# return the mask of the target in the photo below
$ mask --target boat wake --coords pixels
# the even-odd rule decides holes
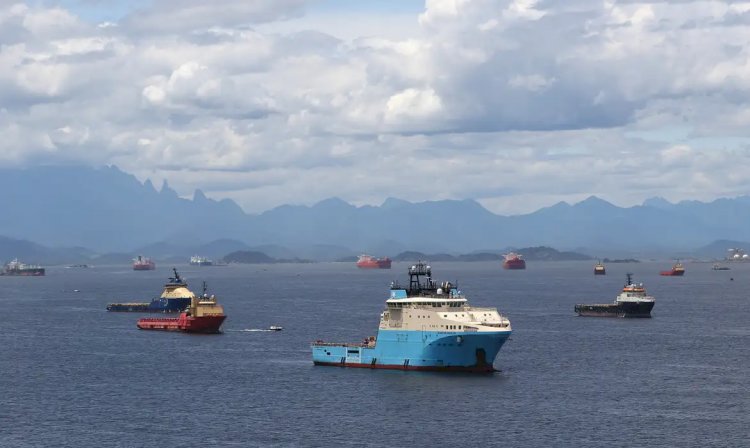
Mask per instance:
[[[277,330],[270,329],[266,328],[264,329],[256,328],[254,329],[240,329],[224,330],[227,332],[272,332]]]

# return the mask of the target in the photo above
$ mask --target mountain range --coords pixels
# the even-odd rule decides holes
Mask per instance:
[[[46,254],[53,258],[70,253],[91,257],[108,252],[181,257],[192,254],[219,257],[236,250],[257,250],[275,258],[336,259],[363,252],[386,256],[410,250],[431,253],[497,252],[523,246],[547,246],[599,256],[691,254],[721,239],[739,246],[750,239],[750,196],[718,199],[710,202],[688,201],[674,203],[654,197],[635,207],[619,207],[595,196],[574,204],[562,202],[528,214],[507,216],[492,213],[473,200],[448,200],[413,203],[389,197],[379,206],[355,206],[337,198],[329,198],[311,206],[283,205],[259,214],[247,214],[233,200],[213,200],[197,189],[191,199],[181,198],[165,181],[158,190],[149,180],[143,182],[113,166],[95,168],[80,166],[43,166],[24,169],[0,168],[0,186],[7,194],[0,196],[0,257],[14,257],[13,252]],[[717,246],[711,255],[719,257]]]

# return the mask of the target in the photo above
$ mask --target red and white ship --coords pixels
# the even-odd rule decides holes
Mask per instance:
[[[504,255],[505,258],[502,265],[504,269],[517,270],[521,270],[526,269],[526,265],[525,261],[522,257],[522,255],[512,252]]]
[[[390,269],[392,261],[389,257],[378,258],[368,255],[364,254],[359,256],[359,258],[356,263],[358,268],[367,269]]]
[[[139,271],[144,270],[155,270],[155,262],[149,258],[140,256],[136,257],[133,261],[133,270]]]
[[[661,271],[660,274],[662,276],[683,276],[685,272],[684,266],[678,261],[678,262],[674,264],[671,270],[667,271]]]
[[[226,317],[222,306],[218,304],[214,295],[208,296],[205,292],[205,282],[204,284],[204,294],[200,297],[193,296],[189,307],[180,313],[177,318],[142,318],[137,321],[137,328],[144,330],[177,331],[192,333],[204,333],[211,334],[220,332],[220,328]]]

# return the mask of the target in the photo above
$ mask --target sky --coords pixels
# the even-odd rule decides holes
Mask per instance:
[[[475,199],[496,214],[526,213],[561,201],[576,202],[593,194],[625,207],[658,195],[672,201],[736,196],[750,193],[750,47],[750,2],[565,0],[383,0],[376,2],[341,0],[130,0],[81,0],[22,2],[0,0],[0,167],[65,164],[112,165],[158,185],[165,179],[181,195],[189,198],[197,187],[214,199],[232,198],[248,212],[259,212],[283,204],[311,204],[335,196],[357,205],[381,203],[390,196],[408,200]]]

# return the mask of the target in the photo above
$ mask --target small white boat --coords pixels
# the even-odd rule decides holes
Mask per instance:
[[[271,331],[280,331],[284,328],[280,326],[270,326],[269,329]]]

